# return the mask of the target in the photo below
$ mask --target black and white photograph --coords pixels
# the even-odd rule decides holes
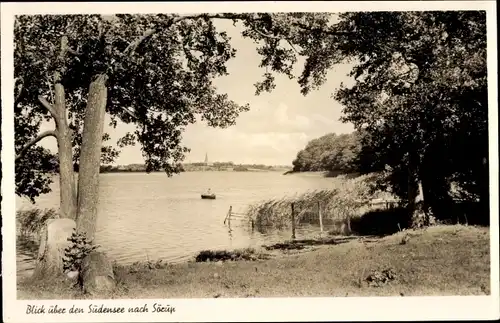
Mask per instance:
[[[1,39],[2,43],[2,266],[4,318],[6,322],[148,321],[303,320],[461,319],[499,318],[498,233],[498,158],[496,5],[494,1],[344,2],[310,2],[90,3],[2,3]]]

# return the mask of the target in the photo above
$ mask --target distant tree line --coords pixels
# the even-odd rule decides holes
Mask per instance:
[[[192,163],[185,163],[179,165],[179,172],[198,171],[206,170],[209,171],[220,171],[224,170],[243,171],[248,171],[252,169],[262,170],[266,170],[281,169],[286,166],[273,166],[261,164],[239,164],[237,165],[232,162],[215,162],[208,165],[202,162],[196,162]],[[146,164],[134,164],[114,166],[112,165],[104,165],[106,164],[100,166],[100,173],[127,172],[146,172]],[[78,164],[74,164],[74,170],[78,173]]]

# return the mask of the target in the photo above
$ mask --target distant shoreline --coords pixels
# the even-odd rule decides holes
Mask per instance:
[[[230,163],[216,163],[209,165],[205,165],[202,163],[196,163],[192,164],[183,164],[179,172],[211,172],[215,171],[222,172],[267,172],[271,171],[276,172],[287,172],[291,170],[291,167],[279,165],[272,166],[257,164],[241,164],[237,165]],[[130,164],[132,165],[106,166],[101,166],[100,173],[147,173],[144,165],[138,164]],[[158,171],[151,171],[154,172],[163,172],[163,170]]]
[[[317,174],[322,175],[325,177],[333,178],[339,176],[346,176],[352,178],[362,175],[358,172],[351,172],[331,171],[300,171],[288,170],[283,173],[283,175],[304,174]]]
[[[182,173],[201,172],[233,172],[237,173],[244,172],[280,172],[284,171],[279,169],[267,170],[252,169],[246,170],[216,170],[210,169],[212,170],[185,170],[178,173]],[[123,173],[143,173],[145,174],[149,173],[143,170],[117,170],[115,171],[103,171],[99,172],[102,174]],[[151,173],[163,173],[165,172],[161,170],[159,171],[154,171],[148,172]]]

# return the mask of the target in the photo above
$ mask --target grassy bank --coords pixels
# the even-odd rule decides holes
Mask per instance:
[[[267,250],[271,259],[246,261],[208,262],[195,262],[175,265],[132,267],[117,267],[116,273],[118,288],[112,298],[182,298],[205,297],[263,297],[286,296],[354,296],[385,295],[389,296],[434,295],[473,295],[490,294],[489,228],[456,225],[431,227],[425,230],[409,230],[382,238],[360,239],[354,237],[334,243],[321,244],[313,243],[299,250]],[[86,298],[80,292],[72,288],[69,282],[29,282],[25,280],[18,283],[18,299],[49,299]]]

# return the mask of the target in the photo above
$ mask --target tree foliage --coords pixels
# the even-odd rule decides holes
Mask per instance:
[[[354,133],[337,135],[334,132],[309,141],[305,148],[298,153],[296,158],[293,162],[293,171],[297,172],[314,171],[328,171],[341,174],[344,173],[356,172],[358,169],[358,160],[361,148],[361,141],[357,132],[352,132]]]
[[[347,48],[355,48],[354,54],[360,61],[364,57],[370,57],[353,70],[359,78],[352,88],[342,88],[335,96],[344,106],[344,119],[367,131],[372,139],[367,145],[377,152],[376,164],[390,166],[386,181],[395,191],[406,198],[411,185],[418,181],[422,183],[425,197],[436,214],[446,212],[444,204],[450,197],[451,181],[455,180],[463,187],[478,197],[486,198],[484,191],[488,181],[487,165],[483,163],[488,157],[487,112],[486,33],[485,12],[449,12],[415,13],[410,12],[397,14],[391,13],[369,14],[346,16],[357,28],[369,30],[366,38],[354,38]],[[370,31],[369,27],[374,25],[385,27]]]
[[[212,82],[215,77],[227,74],[225,63],[235,55],[226,33],[216,31],[211,20],[206,19],[186,20],[149,36],[147,40],[138,44],[133,54],[131,46],[137,38],[148,33],[153,26],[160,29],[175,17],[162,15],[119,15],[112,17],[93,15],[46,15],[42,16],[18,16],[15,25],[15,45],[14,58],[17,89],[15,111],[15,141],[16,153],[21,152],[23,147],[38,136],[42,123],[51,119],[49,111],[39,103],[38,97],[42,96],[51,102],[54,95],[54,72],[64,64],[61,83],[65,88],[68,124],[73,131],[73,161],[78,164],[88,87],[92,78],[100,73],[109,73],[109,92],[106,110],[110,117],[110,126],[116,127],[119,121],[136,124],[136,130],[119,139],[116,146],[102,145],[102,163],[110,163],[118,156],[118,148],[138,142],[141,146],[148,171],[163,169],[169,174],[176,172],[178,165],[187,149],[181,145],[182,131],[199,116],[212,127],[226,127],[234,124],[239,113],[248,110],[248,106],[238,104],[230,100],[226,94],[219,94]],[[16,167],[17,193],[32,198],[47,191],[54,159],[46,149],[29,149],[29,154],[18,160]],[[67,47],[71,55],[67,55],[64,62],[59,61],[59,45],[63,36],[67,37]],[[110,140],[109,134],[104,134],[103,142]]]
[[[336,23],[321,29],[314,41],[301,44],[306,47],[301,53],[308,53],[303,73],[299,80],[304,94],[324,83],[326,73],[335,65],[348,60],[355,63],[350,75],[356,80],[352,87],[342,86],[333,96],[344,106],[342,121],[353,123],[357,129],[365,133],[361,155],[365,157],[363,165],[365,171],[386,170],[385,186],[392,189],[406,201],[414,197],[410,192],[418,182],[422,183],[425,198],[437,213],[441,204],[441,213],[446,212],[446,202],[450,197],[451,182],[455,182],[471,198],[479,198],[483,203],[488,203],[488,143],[486,37],[486,13],[478,11],[442,11],[438,12],[361,12],[340,14]]]

